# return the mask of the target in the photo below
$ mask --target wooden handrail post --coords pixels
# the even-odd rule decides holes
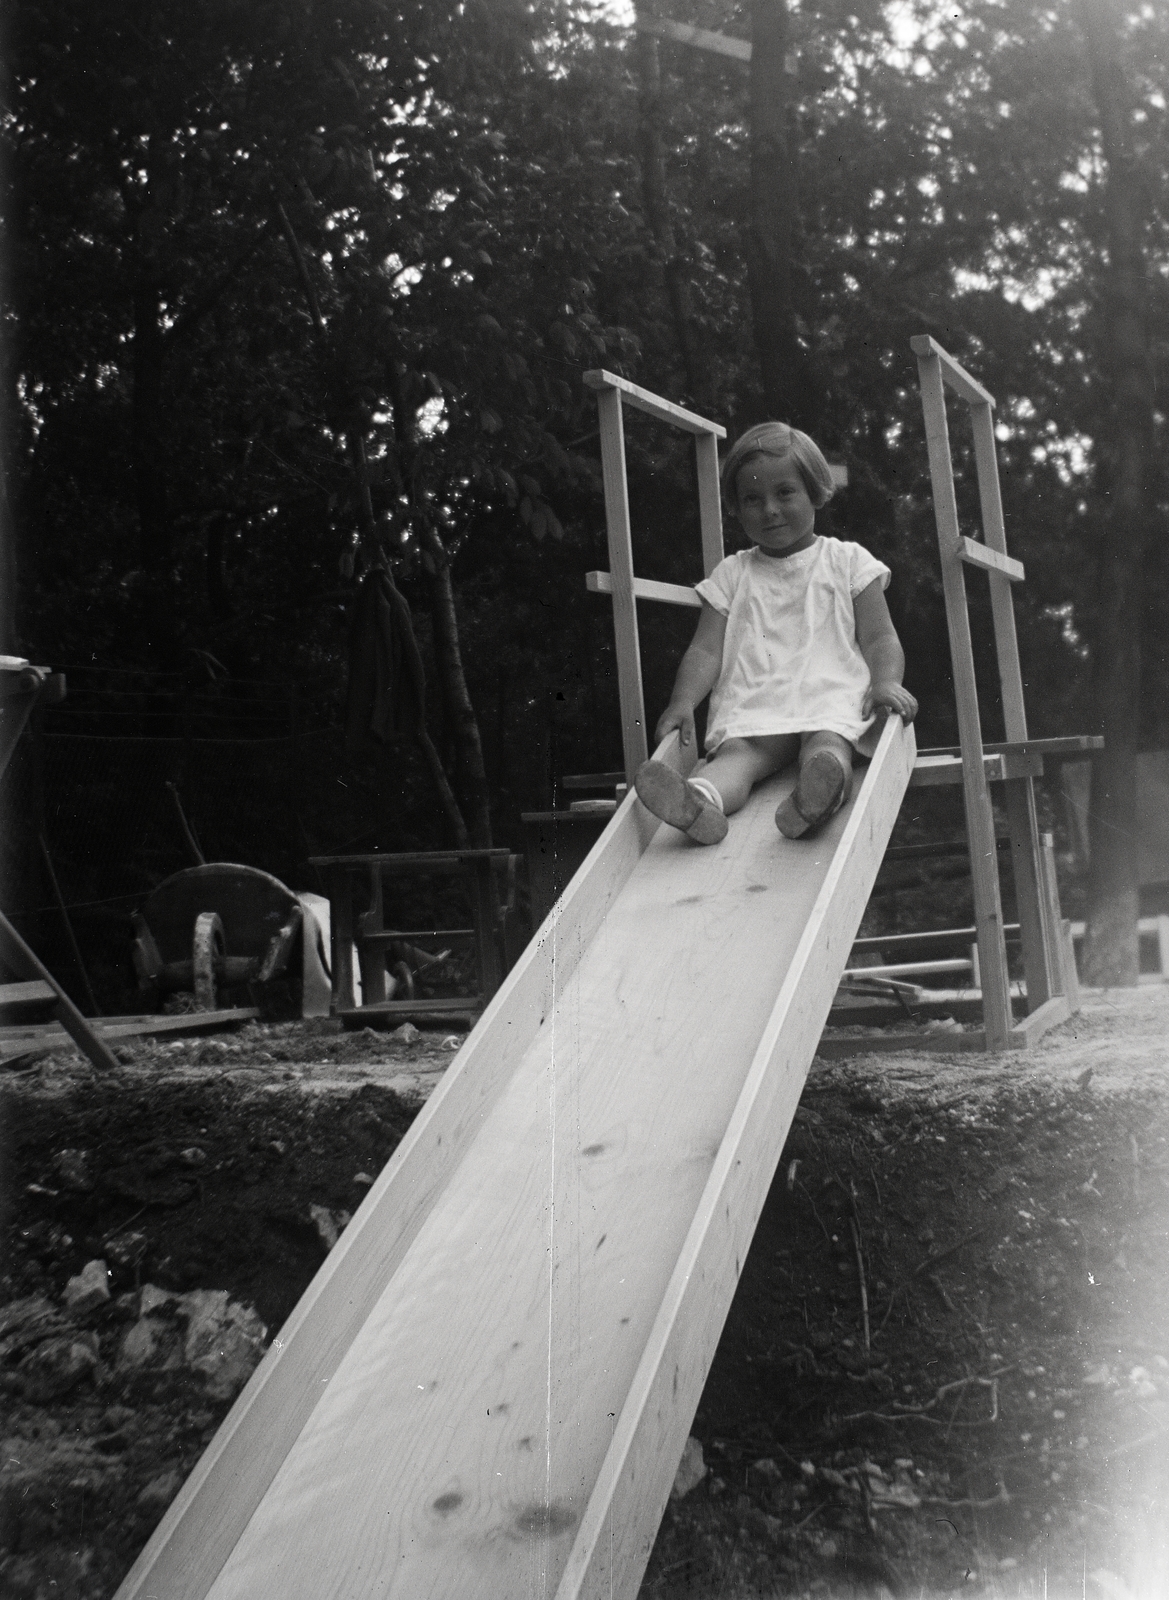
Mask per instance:
[[[970,844],[976,925],[982,981],[984,1020],[988,1050],[1008,1048],[1012,1019],[993,813],[985,772],[976,679],[962,559],[959,553],[959,526],[940,355],[916,348],[920,381],[958,714],[966,818]]]
[[[648,752],[634,585],[631,530],[625,460],[621,392],[608,386],[597,391],[608,541],[624,756],[626,776],[630,783]]]

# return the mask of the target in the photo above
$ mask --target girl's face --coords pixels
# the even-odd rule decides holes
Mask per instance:
[[[736,486],[739,519],[748,538],[767,554],[777,556],[789,555],[809,547],[814,539],[815,510],[794,458],[761,455],[748,459],[739,471]]]

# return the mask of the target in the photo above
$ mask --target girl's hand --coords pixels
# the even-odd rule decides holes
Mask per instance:
[[[918,701],[898,682],[874,682],[865,697],[862,707],[862,717],[867,718],[876,710],[886,716],[892,711],[899,715],[905,723],[912,723],[918,711]]]
[[[692,706],[670,704],[665,710],[659,720],[655,730],[655,742],[660,744],[675,727],[679,730],[679,739],[681,747],[686,748],[695,740],[695,720]]]

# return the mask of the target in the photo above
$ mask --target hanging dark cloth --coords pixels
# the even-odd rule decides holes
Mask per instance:
[[[384,569],[374,568],[362,580],[356,602],[349,642],[349,668],[345,724],[345,746],[348,757],[368,752],[370,742],[386,747],[414,735],[418,725],[418,709],[424,693],[421,662],[414,639],[408,604]]]

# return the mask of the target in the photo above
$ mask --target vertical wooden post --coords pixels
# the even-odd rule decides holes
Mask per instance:
[[[712,433],[695,434],[698,494],[704,576],[708,577],[724,556],[717,443],[717,437]]]
[[[356,917],[358,961],[362,980],[362,1005],[384,1002],[387,998],[386,981],[386,946],[381,943],[369,944],[365,942],[365,935],[376,935],[385,931],[383,886],[381,866],[372,861],[368,865],[368,908]]]
[[[1029,778],[1009,779],[1006,785],[1012,862],[1022,942],[1028,1013],[1036,1010],[1057,993],[1062,993],[1057,945],[1058,927],[1051,924],[1041,880],[1039,831],[1033,779]],[[1020,743],[1028,737],[1023,687],[1010,579],[1000,573],[988,572],[992,614],[1004,712],[1006,740]],[[970,404],[984,537],[987,546],[1005,555],[1007,550],[990,403]]]
[[[355,1004],[353,965],[354,932],[353,889],[352,877],[345,867],[333,866],[328,869],[328,889],[331,906],[330,928],[331,938],[331,963],[334,1015],[353,1008]]]
[[[940,360],[935,354],[918,351],[917,355],[956,695],[963,770],[963,788],[972,867],[975,915],[981,970],[984,1022],[988,1050],[1008,1048],[1012,1023],[993,810],[985,773],[976,681],[963,569],[959,554],[959,529]]]
[[[633,571],[632,544],[624,450],[621,394],[617,389],[605,387],[597,392],[606,514],[625,769],[629,783],[648,754]]]
[[[481,995],[485,1005],[491,999],[502,983],[504,973],[500,957],[499,940],[500,909],[495,862],[488,854],[464,859],[463,866],[469,881],[473,905],[477,963]]]

